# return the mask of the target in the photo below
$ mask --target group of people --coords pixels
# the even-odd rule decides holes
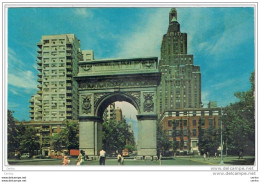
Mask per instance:
[[[76,165],[80,165],[84,164],[85,160],[85,152],[82,150],[81,150],[79,155],[78,156]],[[102,149],[99,153],[99,164],[101,165],[105,165],[106,156],[106,152]],[[65,165],[65,166],[70,164],[70,159],[68,155],[66,153],[63,157],[63,161],[62,164]],[[118,165],[123,165],[124,163],[124,157],[119,153],[118,152],[117,159]]]
[[[99,161],[100,165],[105,165],[106,156],[106,152],[102,149],[100,152],[99,157]],[[118,165],[123,165],[124,164],[124,160],[123,156],[119,153],[118,152],[117,159]]]
[[[85,159],[85,154],[83,150],[81,150],[79,155],[78,156],[76,165],[82,165],[84,163]],[[65,166],[70,164],[70,159],[66,153],[65,154],[63,157],[63,159],[62,164],[65,165]]]

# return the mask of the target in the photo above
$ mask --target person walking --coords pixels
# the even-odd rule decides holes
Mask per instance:
[[[204,156],[204,160],[206,160],[206,153],[204,153],[203,158]]]
[[[84,164],[85,152],[82,150],[81,150],[77,160],[77,165],[83,165]]]
[[[119,165],[123,165],[124,161],[124,158],[123,157],[119,152],[117,156],[118,164]]]
[[[102,149],[100,152],[99,159],[100,165],[105,165],[106,152]]]

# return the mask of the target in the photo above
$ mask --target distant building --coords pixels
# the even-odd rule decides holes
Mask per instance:
[[[121,109],[117,107],[115,110],[115,119],[117,122],[125,120],[124,119],[122,114],[122,110]]]
[[[122,111],[121,109],[117,107],[116,109],[115,107],[115,103],[111,104],[105,109],[103,116],[103,120],[106,121],[113,120],[118,122],[121,121],[126,120],[123,118]]]
[[[93,50],[82,50],[83,60],[84,61],[89,61],[94,60],[94,54]]]
[[[208,108],[217,108],[217,102],[215,101],[210,101],[208,104]]]

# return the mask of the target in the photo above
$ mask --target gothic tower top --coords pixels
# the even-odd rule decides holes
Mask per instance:
[[[169,14],[169,22],[168,33],[171,32],[180,32],[180,25],[177,20],[177,12],[176,8],[172,8]]]
[[[172,8],[169,14],[169,24],[172,22],[176,22],[177,20],[177,12],[176,8]]]

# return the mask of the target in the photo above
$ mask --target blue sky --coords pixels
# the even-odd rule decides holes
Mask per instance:
[[[121,58],[155,56],[160,57],[160,47],[163,34],[166,33],[168,25],[168,14],[171,8],[10,8],[8,11],[8,109],[15,111],[14,116],[20,120],[24,119],[29,121],[29,99],[37,90],[37,66],[36,62],[37,48],[36,44],[40,41],[42,35],[73,33],[81,40],[81,48],[94,50],[95,54],[95,59],[106,58]],[[239,91],[245,91],[250,88],[249,77],[254,68],[254,8],[177,8],[178,14],[178,20],[181,25],[181,32],[188,33],[188,53],[194,55],[194,64],[200,66],[202,77],[202,101],[206,107],[209,100],[217,101],[219,106],[224,106],[237,100],[234,96],[234,92]],[[127,116],[134,112],[131,108],[131,112],[125,113]]]

